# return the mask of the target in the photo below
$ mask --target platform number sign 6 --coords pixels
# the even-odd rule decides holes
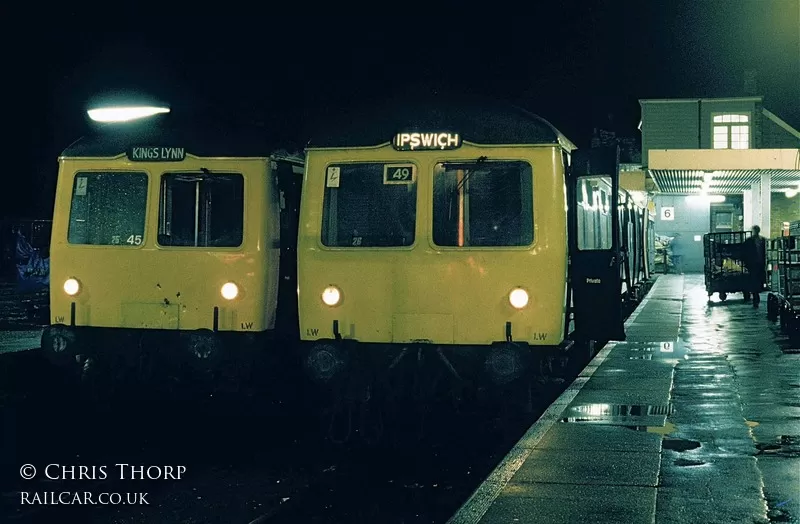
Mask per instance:
[[[660,217],[662,221],[671,221],[675,219],[674,211],[674,207],[662,207],[661,210],[661,217]]]
[[[384,166],[384,184],[409,184],[413,183],[414,177],[414,165],[410,164],[399,165],[395,164],[396,165],[388,165]]]

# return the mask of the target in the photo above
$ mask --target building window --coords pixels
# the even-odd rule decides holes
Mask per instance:
[[[713,145],[714,149],[749,149],[750,145],[750,130],[749,115],[745,114],[718,114],[713,116]]]
[[[732,229],[733,216],[732,212],[724,212],[715,212],[714,216],[716,229]]]

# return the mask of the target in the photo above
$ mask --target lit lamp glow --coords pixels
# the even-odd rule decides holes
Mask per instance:
[[[221,296],[227,300],[232,300],[238,296],[239,291],[238,287],[235,283],[229,282],[221,287]]]
[[[686,200],[690,203],[720,203],[725,202],[725,195],[710,195],[703,193],[696,195],[690,195],[686,196]]]
[[[74,278],[70,278],[65,281],[63,288],[66,294],[73,296],[77,294],[80,289],[80,285],[78,281]]]
[[[520,288],[515,288],[510,292],[509,297],[509,301],[512,306],[517,309],[521,309],[525,307],[528,303],[529,299],[528,293],[524,289]]]
[[[321,296],[323,302],[327,305],[332,307],[338,304],[341,300],[341,293],[339,289],[335,286],[327,286],[323,291]]]
[[[150,106],[137,106],[135,107],[114,107],[100,108],[88,110],[88,114],[91,119],[98,122],[124,122],[143,118],[159,114],[170,113],[170,108]]]

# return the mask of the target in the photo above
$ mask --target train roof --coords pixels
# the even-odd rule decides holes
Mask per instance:
[[[397,133],[446,131],[459,134],[463,141],[487,145],[520,144],[558,144],[570,151],[576,149],[575,145],[545,119],[513,104],[483,98],[445,95],[413,100],[406,98],[399,98],[340,111],[317,123],[306,148],[367,147],[381,145],[392,141]]]
[[[60,157],[113,157],[123,154],[127,154],[134,148],[148,147],[182,148],[186,153],[201,157],[237,157],[264,158],[275,156],[302,162],[302,154],[291,154],[264,130],[255,126],[223,126],[196,121],[191,124],[170,122],[167,117],[154,117],[142,121],[119,124],[108,124],[74,142],[61,153]]]

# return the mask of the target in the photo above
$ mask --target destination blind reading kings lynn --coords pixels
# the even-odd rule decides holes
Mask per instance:
[[[461,146],[461,138],[458,133],[440,132],[425,133],[414,132],[410,133],[399,133],[394,137],[393,144],[396,149],[401,151],[418,150],[435,150],[456,149]]]
[[[185,148],[173,147],[132,147],[128,152],[128,158],[133,161],[183,161],[185,158]]]

